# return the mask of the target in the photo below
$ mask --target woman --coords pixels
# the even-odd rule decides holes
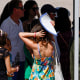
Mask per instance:
[[[32,0],[28,1],[26,1],[24,5],[25,12],[24,13],[24,17],[22,18],[21,19],[23,23],[23,28],[25,32],[28,31],[26,32],[30,32],[32,28],[38,21],[39,20],[34,17],[38,16],[36,17],[39,18],[40,14],[39,13],[38,3],[37,5],[36,1]]]
[[[10,62],[10,52],[9,54],[8,49],[10,48],[6,49],[7,47],[7,43],[6,45],[7,41],[6,43],[7,39],[7,34],[0,29],[0,80],[8,80],[8,77],[9,76],[13,76],[13,73],[18,71],[19,69],[19,67],[13,67],[15,68],[11,67]],[[6,71],[7,71],[7,72],[6,73]],[[7,75],[8,75],[8,76],[7,76]]]
[[[54,56],[53,55],[54,49],[52,41],[53,39],[51,34],[44,30],[40,24],[38,24],[34,26],[30,34],[30,32],[20,32],[19,35],[20,37],[26,45],[32,49],[33,53],[34,61],[31,74],[29,80],[36,80],[34,79],[39,80],[48,80],[46,79],[51,80],[55,80],[54,73],[54,65],[53,67],[54,61]]]
[[[72,38],[71,28],[71,24],[70,17],[69,19],[70,14],[68,9],[63,7],[61,7],[57,9],[57,14],[58,18],[57,16],[55,23],[56,21],[55,26],[56,31],[60,32],[59,33],[59,35],[57,37],[58,42],[60,50],[60,59],[61,67],[64,79],[65,80],[71,80],[70,71],[70,48],[69,50],[70,46],[69,44],[70,44],[71,37]]]

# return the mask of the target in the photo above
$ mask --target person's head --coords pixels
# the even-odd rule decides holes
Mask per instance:
[[[24,10],[23,5],[21,0],[12,0],[9,5],[10,15],[14,15],[13,14],[20,18],[24,16]]]
[[[56,15],[56,9],[50,4],[46,4],[42,6],[41,9],[41,14],[43,14],[47,12],[51,19],[54,20]]]
[[[70,13],[68,9],[63,7],[58,7],[57,10],[57,17],[55,23],[55,27],[57,31],[63,32],[67,31],[71,31],[71,21],[69,17],[70,15]]]
[[[56,7],[56,9],[58,17],[64,18],[65,16],[65,18],[70,16],[70,14],[69,10],[63,7]]]
[[[44,31],[46,35],[44,36],[46,37],[40,38],[33,38],[36,42],[43,41],[48,42],[52,40],[51,35],[51,34],[44,29],[40,23],[39,23],[34,26],[33,27],[31,31],[31,32],[35,33],[33,32],[38,32],[42,30]]]
[[[28,19],[29,17],[30,16],[35,17],[36,16],[36,12],[37,12],[39,8],[38,7],[38,3],[37,5],[36,1],[32,0],[29,0],[25,2],[24,7],[25,10],[24,15],[25,19]]]
[[[0,29],[0,46],[4,46],[6,44],[7,34],[7,33]]]

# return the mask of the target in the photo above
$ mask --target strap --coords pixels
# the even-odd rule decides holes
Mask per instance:
[[[54,42],[55,54],[55,60],[57,60],[57,63],[60,63],[59,55],[58,54],[55,43]]]
[[[53,47],[56,47],[57,53],[60,60],[60,50],[59,45],[57,39],[57,38],[58,37],[54,36],[55,43],[54,44],[55,46]]]
[[[38,45],[38,51],[41,59],[41,55],[39,47],[39,42]]]

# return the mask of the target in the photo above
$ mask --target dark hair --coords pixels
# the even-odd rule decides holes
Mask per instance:
[[[47,12],[48,14],[51,13],[55,13],[56,11],[56,9],[50,4],[46,4],[42,6],[41,10],[41,14],[43,14]]]
[[[25,12],[24,13],[24,20],[28,19],[29,17],[29,10],[35,5],[37,5],[36,1],[32,0],[28,0],[30,1],[26,1],[24,5]]]
[[[61,18],[68,17],[70,16],[70,13],[68,9],[63,7],[58,7],[58,9],[56,8],[57,13],[58,17],[63,17]]]
[[[10,16],[13,12],[13,9],[18,7],[20,2],[21,3],[23,2],[20,0],[12,0],[9,5]]]
[[[55,27],[57,31],[63,32],[67,31],[71,31],[71,22],[69,18],[69,14],[70,14],[68,10],[69,9],[63,8],[65,7],[61,7],[57,10],[57,14],[58,16],[55,20]]]
[[[4,20],[9,16],[10,16],[9,7],[9,3],[11,2],[8,2],[5,6],[1,15],[0,22],[0,26]]]
[[[44,30],[45,34],[46,33],[45,37],[38,39],[36,39],[32,38],[37,42],[42,41],[46,41],[47,42],[52,41],[52,39],[50,35],[52,35],[46,31],[39,22],[37,25],[36,23],[35,27],[34,25],[31,31],[32,32],[38,32],[42,30]]]
[[[4,46],[6,43],[7,35],[8,34],[0,29],[0,46]]]

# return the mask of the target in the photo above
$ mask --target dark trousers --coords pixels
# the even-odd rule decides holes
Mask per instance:
[[[12,77],[12,80],[24,80],[24,62],[20,62],[20,67],[19,71],[14,73],[14,77]]]

